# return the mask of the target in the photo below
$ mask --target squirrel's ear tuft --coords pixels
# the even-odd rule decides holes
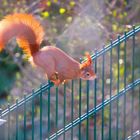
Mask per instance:
[[[82,69],[87,67],[91,65],[92,64],[92,60],[90,55],[87,51],[85,54],[85,55],[87,58],[87,60],[83,63],[80,65],[80,69]]]
[[[92,62],[92,60],[90,55],[87,51],[85,54],[85,55],[87,58],[87,63],[90,65]]]

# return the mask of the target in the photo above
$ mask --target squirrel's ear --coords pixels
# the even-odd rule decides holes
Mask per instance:
[[[92,60],[90,55],[87,51],[85,54],[86,58],[87,56],[87,61],[89,65],[92,63]]]
[[[87,52],[85,54],[86,58],[87,56],[87,61],[83,62],[85,63],[80,64],[80,69],[82,69],[91,65],[92,61],[90,54]]]

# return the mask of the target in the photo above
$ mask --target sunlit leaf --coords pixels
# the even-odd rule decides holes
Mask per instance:
[[[124,74],[124,66],[121,66],[120,69],[120,76],[122,77]]]
[[[123,61],[123,59],[119,59],[119,63],[121,66],[124,62]]]
[[[59,1],[57,0],[53,0],[54,3],[57,3]]]
[[[113,17],[116,17],[117,15],[117,11],[115,10],[114,9],[112,13]]]
[[[60,14],[64,14],[66,11],[66,9],[64,8],[60,8],[59,11]]]
[[[3,6],[7,6],[8,4],[7,0],[3,0],[3,4],[2,2]]]
[[[7,101],[10,102],[11,100],[11,96],[7,96]]]
[[[124,15],[123,14],[119,14],[119,18],[122,19],[123,19]]]
[[[74,1],[70,1],[70,5],[71,7],[75,6],[75,2]]]
[[[124,16],[127,16],[127,12],[124,12]]]
[[[21,76],[20,72],[16,72],[16,79],[18,79],[18,81],[21,77]]]
[[[67,18],[67,22],[70,23],[72,22],[72,17],[70,16],[68,17]]]
[[[49,1],[46,2],[47,6],[51,7],[49,6],[51,6],[51,2]]]
[[[104,110],[104,117],[105,121],[109,119],[109,106],[107,106]]]
[[[55,28],[54,28],[51,30],[55,33],[57,33],[57,29]]]
[[[18,115],[19,120],[22,121],[23,120],[23,116],[22,115]]]
[[[44,11],[46,12],[42,12],[41,15],[46,18],[50,16],[48,15],[50,15],[48,11]]]
[[[113,23],[112,28],[113,31],[117,31],[118,28],[116,24],[114,24]]]

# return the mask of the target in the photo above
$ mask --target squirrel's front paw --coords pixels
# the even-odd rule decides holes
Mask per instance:
[[[60,78],[59,80],[58,72],[56,72],[51,76],[50,80],[57,86],[59,86],[61,83]]]

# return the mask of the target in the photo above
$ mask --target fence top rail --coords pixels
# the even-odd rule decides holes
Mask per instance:
[[[17,99],[16,103],[10,106],[9,104],[7,108],[8,109],[6,109],[0,113],[0,118],[4,117],[5,116],[10,112],[16,110],[16,108],[20,106],[26,104],[24,103],[30,101],[41,93],[44,93],[54,85],[53,83],[47,83],[49,84],[41,85],[40,88],[35,91],[32,91],[32,93],[26,96],[22,99],[18,101]],[[140,32],[140,26],[136,26],[136,28],[134,25],[133,29],[126,33],[125,31],[124,35],[120,36],[118,36],[118,37],[115,41],[111,41],[109,45],[105,46],[104,48],[99,51],[95,51],[97,52],[91,55],[92,60],[96,59],[97,58],[103,54],[107,52],[111,49],[115,47],[121,43],[122,42],[126,40],[132,36],[133,36],[137,33]],[[86,61],[85,59],[83,62]]]
[[[92,60],[93,60],[105,53],[111,49],[115,47],[124,41],[133,36],[137,33],[140,32],[140,24],[139,26],[135,26],[137,27],[133,26],[133,29],[128,32],[125,32],[121,37],[119,34],[117,39],[113,41],[111,40],[109,45],[106,46],[99,51],[94,54],[91,55]]]

